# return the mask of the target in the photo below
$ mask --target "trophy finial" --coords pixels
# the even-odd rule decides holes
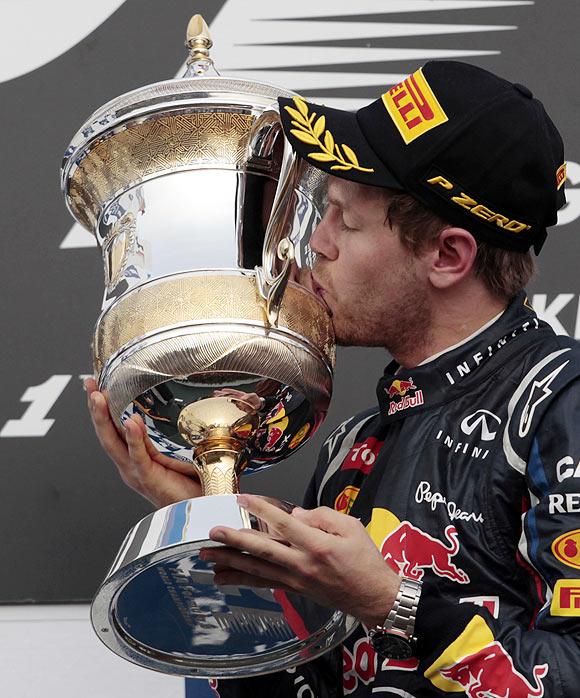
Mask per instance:
[[[208,25],[200,14],[196,14],[191,19],[188,25],[186,35],[186,44],[190,53],[187,63],[187,70],[184,77],[192,77],[204,75],[213,64],[209,54],[209,50],[213,44]]]
[[[213,44],[207,23],[200,14],[196,14],[191,19],[188,25],[186,35],[186,45],[190,48],[191,56],[193,60],[201,58],[209,58],[209,50]]]

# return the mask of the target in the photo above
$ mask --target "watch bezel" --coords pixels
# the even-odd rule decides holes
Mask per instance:
[[[416,640],[413,636],[409,638],[404,632],[378,626],[369,632],[369,639],[374,649],[381,658],[386,658],[402,660],[413,658],[416,644]]]

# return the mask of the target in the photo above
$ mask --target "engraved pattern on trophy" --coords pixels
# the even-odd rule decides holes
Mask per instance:
[[[162,287],[154,282],[142,286],[138,295],[125,295],[108,308],[101,318],[96,330],[94,341],[94,355],[95,365],[100,371],[106,360],[128,342],[164,327],[186,322],[200,321],[215,317],[232,321],[243,320],[259,324],[263,323],[263,313],[255,301],[256,294],[255,281],[251,276],[229,274],[227,281],[220,275],[199,274],[191,273],[165,280]],[[330,364],[334,361],[334,344],[331,324],[327,314],[317,301],[300,287],[290,282],[287,291],[286,302],[282,303],[278,328],[284,327],[298,336],[310,336],[312,344],[327,357]]]
[[[163,115],[152,118],[142,123],[133,123],[117,133],[109,134],[96,142],[78,165],[70,184],[70,195],[74,202],[73,212],[86,227],[91,228],[95,223],[100,210],[101,202],[109,200],[115,193],[132,185],[143,182],[148,176],[157,176],[164,172],[193,165],[218,164],[235,166],[244,164],[252,116],[228,111],[217,111],[209,113],[190,113]]]
[[[264,530],[266,525],[237,505],[239,476],[276,464],[304,444],[324,419],[331,395],[335,352],[333,330],[327,307],[313,291],[310,270],[315,259],[308,241],[322,214],[326,182],[295,157],[281,131],[277,97],[292,94],[286,90],[257,82],[219,77],[209,53],[211,38],[202,17],[194,17],[188,28],[187,43],[190,53],[185,76],[132,91],[97,110],[79,130],[64,156],[61,181],[69,211],[95,236],[102,252],[106,279],[102,308],[93,339],[94,368],[114,421],[120,425],[130,414],[139,413],[158,451],[189,464],[201,481],[203,496],[170,505],[144,518],[130,531],[93,602],[91,617],[96,632],[107,646],[122,657],[146,667],[179,675],[225,677],[264,673],[307,661],[343,640],[357,625],[353,618],[280,590],[215,586],[212,563],[199,560],[199,550],[210,545],[209,530],[217,524]],[[286,511],[293,505],[276,501]]]

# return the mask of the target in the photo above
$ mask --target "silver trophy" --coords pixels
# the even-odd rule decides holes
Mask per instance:
[[[99,108],[84,124],[65,153],[61,184],[72,216],[96,236],[104,260],[105,292],[93,342],[95,372],[117,425],[134,413],[141,415],[159,451],[190,464],[201,480],[205,496],[172,504],[144,518],[129,533],[93,602],[91,616],[95,632],[112,651],[137,664],[166,673],[203,677],[247,676],[282,669],[311,659],[341,642],[357,624],[353,618],[286,592],[242,587],[215,587],[211,563],[200,560],[198,550],[212,544],[207,533],[216,524],[265,530],[265,525],[237,504],[238,476],[269,466],[290,455],[314,433],[326,414],[331,392],[335,349],[332,326],[326,307],[306,285],[314,258],[308,242],[325,206],[326,176],[293,157],[281,130],[277,99],[293,93],[263,83],[219,76],[209,55],[211,40],[206,24],[197,14],[188,27],[187,42],[190,52],[185,76],[131,91]]]

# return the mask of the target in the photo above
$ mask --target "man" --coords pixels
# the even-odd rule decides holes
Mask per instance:
[[[576,342],[559,336],[537,319],[522,290],[534,270],[529,248],[539,251],[564,201],[565,164],[560,136],[541,105],[524,86],[512,84],[478,68],[456,62],[431,62],[355,115],[296,100],[280,100],[285,133],[300,156],[331,175],[327,210],[310,243],[317,257],[311,285],[329,307],[339,343],[385,346],[394,357],[377,386],[378,406],[348,420],[328,439],[302,508],[287,515],[257,497],[241,496],[242,504],[268,522],[279,538],[218,527],[210,535],[228,547],[207,549],[203,555],[216,563],[216,581],[279,587],[304,594],[356,616],[362,623],[342,647],[291,671],[254,679],[217,682],[221,696],[368,696],[372,693],[416,697],[463,693],[472,698],[572,697],[578,694],[576,682],[580,634],[580,508],[577,416],[580,411],[580,354]],[[98,436],[128,484],[160,505],[198,494],[198,486],[179,472],[180,466],[156,454],[136,416],[127,425],[125,446],[109,420],[104,399],[91,380],[87,386]]]

